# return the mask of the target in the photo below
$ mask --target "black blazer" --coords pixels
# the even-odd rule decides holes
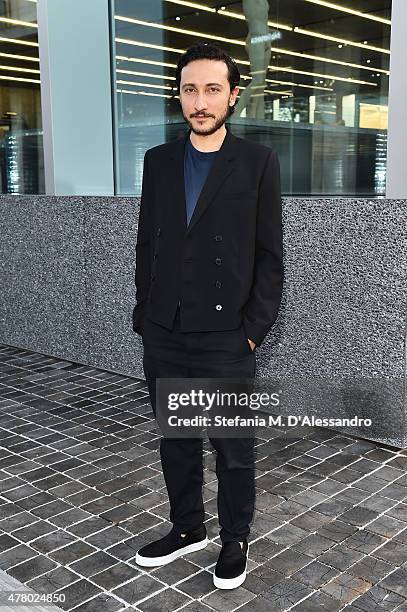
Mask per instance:
[[[227,133],[208,175],[191,219],[187,228],[184,183],[184,147],[190,132],[181,139],[154,147],[145,153],[136,253],[136,305],[133,311],[133,330],[141,333],[144,316],[171,330],[179,300],[181,313],[181,331],[192,332],[214,331],[235,329],[243,323],[248,338],[260,345],[276,319],[281,299],[283,279],[282,219],[279,163],[276,153],[268,147],[234,136],[227,127]]]

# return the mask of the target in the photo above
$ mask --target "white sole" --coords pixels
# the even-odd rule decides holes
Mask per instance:
[[[242,574],[234,578],[228,579],[217,577],[214,571],[213,575],[213,580],[214,586],[220,589],[233,589],[239,587],[245,581],[247,574],[247,568],[249,549],[248,545],[246,563],[244,571]]]
[[[213,580],[214,586],[220,589],[233,589],[238,587],[245,581],[247,573],[246,568],[241,575],[234,578],[228,579],[224,579],[217,577],[214,573]]]
[[[146,567],[152,567],[165,565],[189,553],[195,552],[202,549],[206,547],[208,543],[208,539],[206,536],[205,539],[200,541],[201,542],[194,543],[175,551],[167,555],[162,556],[158,557],[144,557],[138,553],[136,553],[135,562],[139,565]]]

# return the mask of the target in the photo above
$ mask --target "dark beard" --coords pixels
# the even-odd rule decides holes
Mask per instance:
[[[192,123],[189,117],[187,117],[183,114],[185,120],[189,126],[192,132],[200,136],[208,136],[213,134],[221,128],[224,124],[228,117],[229,113],[228,107],[223,114],[218,118],[215,121],[210,128],[203,126],[199,128],[195,128]]]

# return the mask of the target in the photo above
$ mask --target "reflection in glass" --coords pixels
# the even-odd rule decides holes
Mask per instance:
[[[386,167],[388,86],[390,52],[391,0],[338,0],[332,4],[313,0],[244,0],[223,6],[213,0],[189,3],[173,0],[115,0],[114,47],[118,145],[117,183],[119,194],[140,194],[144,153],[147,149],[182,136],[188,129],[181,112],[174,76],[178,60],[187,47],[197,42],[213,42],[225,50],[238,64],[241,75],[240,90],[235,112],[228,122],[234,134],[270,146],[278,152],[281,162],[283,192],[287,195],[360,195],[379,196],[385,193]]]
[[[250,70],[251,80],[244,90],[236,106],[236,115],[241,117],[242,111],[246,109],[246,116],[253,118],[264,119],[265,115],[264,111],[266,79],[271,53],[271,42],[273,36],[269,29],[268,25],[269,5],[268,0],[243,0],[242,4],[245,17],[247,22],[248,32],[245,43],[246,52],[250,62]]]
[[[3,0],[0,5],[0,144],[1,192],[15,194],[33,194],[44,193],[44,169],[41,128],[42,124],[41,115],[40,79],[36,10],[36,3],[31,0]]]

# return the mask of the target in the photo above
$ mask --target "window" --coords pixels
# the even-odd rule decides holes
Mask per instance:
[[[36,16],[36,0],[1,0],[0,5],[0,140],[1,192],[12,194],[31,194],[44,193],[44,167],[42,143],[42,133],[39,55]]]
[[[240,90],[235,113],[228,121],[232,133],[274,148],[280,156],[283,192],[287,195],[358,195],[379,196],[385,194],[391,0],[338,0],[334,2],[319,0],[244,0],[218,8],[220,3],[208,0],[189,3],[172,0],[115,0],[114,33],[115,91],[117,102],[117,182],[119,194],[140,194],[144,152],[153,146],[176,139],[188,131],[175,86],[175,70],[178,60],[185,49],[196,42],[212,42],[219,45],[237,62],[241,75]]]

